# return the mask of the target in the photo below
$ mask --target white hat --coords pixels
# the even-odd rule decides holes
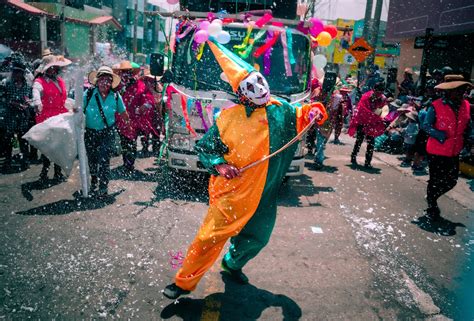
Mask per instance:
[[[72,63],[71,62],[71,61],[67,59],[62,56],[48,55],[43,57],[41,64],[38,68],[39,72],[43,73],[48,69],[53,66],[64,67]]]
[[[89,82],[93,85],[96,85],[97,80],[103,75],[110,75],[113,79],[111,87],[114,89],[120,84],[121,78],[113,72],[113,71],[110,67],[106,66],[101,66],[97,71],[93,71],[89,73],[88,78]]]

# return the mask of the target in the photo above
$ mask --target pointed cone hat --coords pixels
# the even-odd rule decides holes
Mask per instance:
[[[248,76],[252,71],[256,71],[256,69],[236,55],[231,51],[220,44],[212,40],[208,40],[207,42],[224,73],[227,77],[228,81],[232,88],[235,93],[239,86],[240,82]]]

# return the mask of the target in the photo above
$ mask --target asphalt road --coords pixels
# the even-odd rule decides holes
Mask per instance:
[[[0,248],[0,319],[11,320],[37,319],[46,320],[109,319],[162,320],[441,320],[445,319],[474,320],[472,305],[474,233],[474,197],[463,177],[454,190],[441,198],[440,205],[445,222],[433,227],[413,223],[425,206],[426,176],[414,177],[409,170],[398,167],[398,156],[376,153],[373,163],[376,169],[372,171],[348,166],[353,139],[343,136],[344,145],[328,144],[326,166],[318,172],[312,168],[310,157],[303,176],[291,179],[281,187],[277,222],[270,242],[264,250],[243,269],[250,279],[250,285],[237,285],[220,273],[219,264],[215,264],[192,295],[174,302],[163,297],[160,290],[172,280],[180,261],[206,213],[207,191],[206,177],[189,175],[179,180],[171,178],[150,158],[138,159],[138,173],[129,178],[120,173],[120,158],[113,159],[113,179],[110,185],[111,196],[101,202],[76,198],[72,195],[79,187],[77,171],[64,183],[47,186],[36,183],[41,165],[36,165],[24,172],[0,176],[1,225]],[[363,150],[358,161],[363,164]]]

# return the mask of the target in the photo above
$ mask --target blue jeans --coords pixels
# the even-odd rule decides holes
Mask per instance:
[[[321,134],[319,130],[317,130],[316,133],[315,155],[314,162],[322,165],[325,157],[324,153],[326,144],[327,142],[327,138]]]
[[[86,128],[85,137],[85,143],[90,171],[93,183],[99,182],[99,188],[103,189],[108,187],[110,171],[110,161],[112,149],[114,145],[114,129],[112,128],[100,130],[95,130]]]

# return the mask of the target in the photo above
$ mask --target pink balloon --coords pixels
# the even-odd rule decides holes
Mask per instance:
[[[179,3],[179,0],[167,0],[167,3],[171,5],[174,5]]]
[[[194,37],[194,41],[197,43],[203,43],[208,40],[208,32],[205,30],[200,30],[198,31],[197,31]]]
[[[311,18],[309,19],[310,25],[310,34],[314,37],[316,37],[321,32],[324,30],[324,25],[322,21],[316,18]]]
[[[211,23],[207,20],[204,20],[200,22],[199,25],[199,29],[203,30],[207,30],[210,24]]]

